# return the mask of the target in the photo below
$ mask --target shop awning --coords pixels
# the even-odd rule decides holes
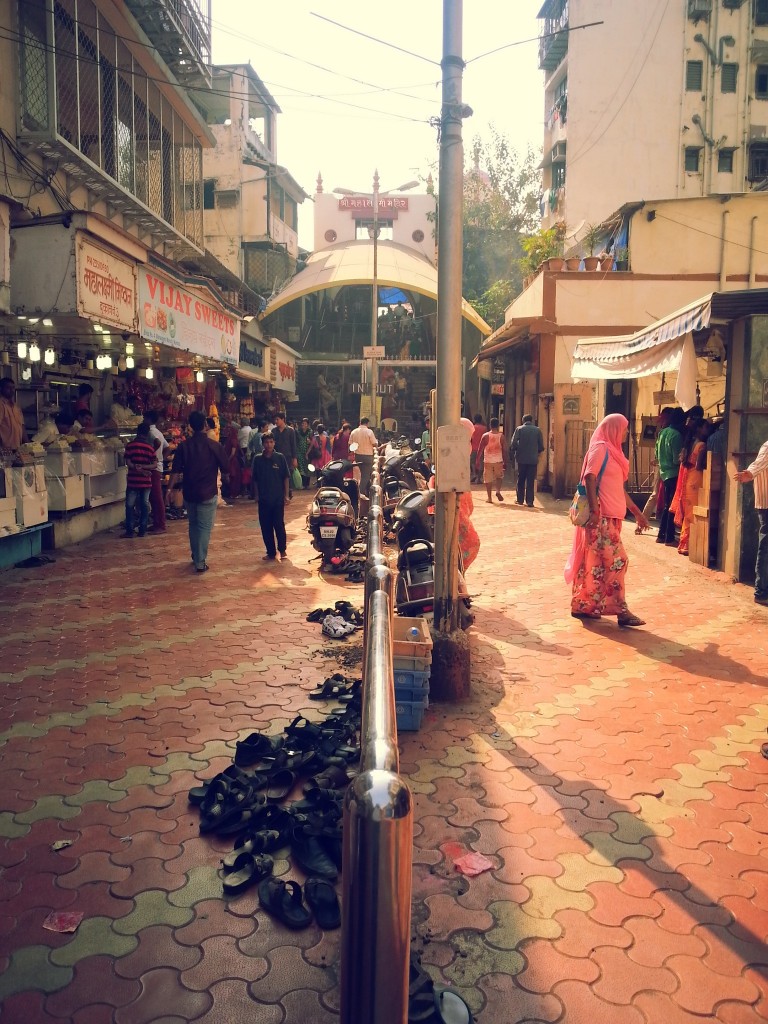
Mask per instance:
[[[294,300],[313,292],[360,284],[373,285],[373,242],[366,240],[352,242],[340,243],[314,253],[309,259],[305,268],[293,277],[283,290],[269,302],[265,312],[266,317]],[[424,256],[402,245],[387,241],[379,241],[377,245],[377,280],[380,286],[401,288],[437,300],[437,270]],[[484,335],[492,333],[490,327],[468,302],[462,299],[462,315]]]
[[[556,333],[557,325],[543,318],[531,318],[517,319],[508,321],[487,338],[486,338],[480,351],[473,361],[473,367],[481,361],[493,358],[499,354],[529,339],[532,335],[552,333]]]
[[[703,330],[713,322],[728,322],[750,315],[768,313],[768,289],[753,289],[740,291],[710,293],[631,335],[580,339],[574,351],[572,379],[634,378],[679,369],[686,339],[695,331]]]

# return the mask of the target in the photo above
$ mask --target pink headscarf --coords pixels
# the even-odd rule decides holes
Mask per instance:
[[[591,438],[587,454],[585,456],[582,468],[582,476],[585,474],[588,460],[595,451],[597,446],[603,446],[607,447],[610,457],[616,461],[622,470],[622,476],[624,480],[628,480],[629,462],[622,449],[621,445],[626,431],[629,425],[628,420],[622,414],[614,413],[606,416],[597,426]]]
[[[622,472],[622,476],[625,481],[628,479],[629,463],[621,447],[625,432],[629,425],[628,420],[621,414],[615,413],[608,415],[599,423],[590,440],[589,447],[582,466],[582,479],[586,472],[587,464],[596,451],[604,452],[606,447],[610,458],[617,462]],[[578,527],[574,531],[572,549],[564,570],[564,577],[567,584],[572,584],[580,567],[583,563],[586,549],[586,530]]]

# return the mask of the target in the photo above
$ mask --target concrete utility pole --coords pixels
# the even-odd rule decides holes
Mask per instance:
[[[464,66],[462,49],[463,0],[443,0],[443,80],[440,147],[438,231],[438,298],[436,430],[445,425],[459,426],[461,412],[462,242],[463,238],[463,161],[462,118],[467,112],[462,103],[462,78]],[[457,700],[469,693],[469,647],[466,636],[458,629],[458,521],[457,494],[441,493],[438,485],[435,520],[435,591],[432,684],[434,696]]]

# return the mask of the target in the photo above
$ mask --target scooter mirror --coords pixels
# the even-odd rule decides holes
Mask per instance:
[[[310,473],[315,473],[316,469],[314,465],[308,462],[307,467],[307,468]]]
[[[349,444],[348,449],[351,452],[355,452],[359,449],[359,444],[357,442],[353,442]]]
[[[421,438],[416,437],[418,438],[414,438],[414,443],[416,448],[420,448],[421,446]]]

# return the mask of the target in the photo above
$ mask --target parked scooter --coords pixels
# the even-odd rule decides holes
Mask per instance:
[[[434,577],[435,571],[434,538],[434,513],[435,491],[430,489],[423,491],[412,491],[401,499],[393,515],[393,525],[399,551],[397,562],[398,573],[395,588],[395,607],[398,614],[408,616],[428,614],[434,611]],[[460,626],[465,630],[475,618],[470,611],[471,601],[466,591],[461,556],[459,552],[459,594],[462,598],[460,610]]]
[[[334,572],[345,572],[347,564],[349,551],[355,541],[356,525],[359,503],[359,488],[356,480],[345,478],[345,474],[352,468],[353,463],[345,459],[331,461],[318,472],[318,489],[314,496],[307,518],[307,527],[312,539],[312,546],[322,555],[322,566]],[[357,446],[352,443],[349,450],[354,451]],[[315,472],[315,466],[309,465],[310,472]]]

